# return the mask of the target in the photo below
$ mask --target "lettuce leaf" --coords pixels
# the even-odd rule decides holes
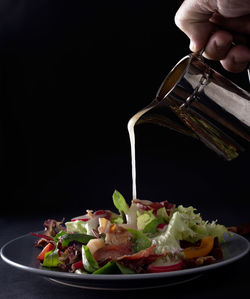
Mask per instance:
[[[156,219],[155,215],[153,214],[153,210],[151,210],[143,212],[137,211],[137,226],[138,230],[143,231],[146,226],[152,221]]]
[[[137,211],[137,228],[144,233],[148,233],[153,234],[157,232],[157,226],[160,224],[165,222],[165,218],[168,223],[169,217],[169,215],[168,217],[165,207],[158,209],[156,215],[153,212],[153,210],[145,211],[143,212]]]
[[[86,271],[92,273],[98,270],[99,268],[99,266],[97,262],[91,253],[88,247],[84,245],[82,245],[82,260],[84,268]]]
[[[81,233],[86,234],[87,232],[86,224],[88,223],[80,220],[75,220],[77,221],[73,221],[67,222],[65,223],[66,229],[68,233]]]
[[[58,249],[55,250],[53,250],[46,253],[44,258],[43,265],[43,266],[48,267],[57,267],[59,263],[63,263],[59,261]]]
[[[125,212],[123,213],[127,214],[129,207],[125,199],[121,194],[119,191],[115,190],[112,197],[113,197],[113,202],[115,206],[120,212]]]
[[[211,224],[207,221],[203,221],[200,215],[195,213],[195,209],[191,206],[186,208],[182,206],[178,206],[172,216],[168,225],[167,230],[152,239],[152,244],[157,244],[156,253],[164,253],[165,251],[174,252],[180,250],[179,240],[185,240],[190,242],[194,242],[207,236],[218,237],[220,241],[223,241],[223,236],[228,230],[222,225],[218,225],[214,220]]]
[[[156,218],[154,219],[144,227],[143,232],[144,233],[146,233],[153,234],[157,232],[157,226],[160,224],[164,223],[164,219],[162,218]]]
[[[138,252],[151,246],[151,241],[143,232],[133,229],[128,229],[128,230],[133,236],[132,240],[133,244],[133,248],[132,246],[134,252]]]
[[[112,197],[113,198],[113,202],[115,206],[120,212],[124,212],[126,215],[129,209],[129,207],[121,193],[116,190],[115,190]]]
[[[63,234],[59,239],[62,243],[63,248],[64,247],[68,246],[70,242],[75,241],[82,242],[80,243],[87,244],[90,239],[92,239],[96,238],[96,237],[89,235],[77,233],[69,233],[71,234],[65,233],[67,234]]]
[[[168,223],[170,219],[170,216],[168,215],[165,207],[161,207],[163,208],[158,209],[156,215],[157,218],[163,218],[165,222],[166,222]]]
[[[66,222],[65,224],[67,232],[68,233],[79,233],[83,234],[94,235],[93,233],[93,229],[96,229],[98,226],[99,222],[99,218],[98,217],[94,217],[89,220],[85,222],[85,221],[78,220],[74,221]]]
[[[55,238],[54,236],[54,241],[57,243],[58,242],[60,237],[66,234],[67,233],[63,230],[56,234]]]
[[[116,263],[116,264],[119,269],[122,275],[123,274],[133,274],[137,273],[133,270],[117,262]]]
[[[122,216],[121,215],[117,215],[117,216],[112,218],[111,221],[112,223],[119,224],[123,224],[124,221]]]
[[[92,273],[93,274],[134,274],[135,272],[131,269],[117,262],[111,261],[110,261],[102,267]]]
[[[209,236],[218,237],[220,242],[224,242],[223,235],[228,232],[225,226],[218,224],[217,225],[217,221],[213,221],[211,222],[202,220],[202,219],[199,213],[195,213],[196,209],[191,206],[186,208],[181,205],[179,206],[178,206],[176,210],[182,215],[182,220],[186,225],[186,227],[187,231],[182,232],[182,239],[187,241],[194,242],[207,236]]]
[[[118,273],[119,268],[118,270],[116,263],[112,261],[107,262],[104,266],[93,272],[93,274],[113,274]]]

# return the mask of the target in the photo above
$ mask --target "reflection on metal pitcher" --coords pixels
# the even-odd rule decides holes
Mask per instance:
[[[231,160],[237,157],[240,151],[244,151],[244,144],[250,142],[250,94],[208,66],[199,54],[190,54],[182,59],[172,70],[165,79],[160,87],[154,100],[151,104],[144,109],[140,111],[140,117],[137,117],[136,124],[148,122],[162,125],[182,133],[199,139],[218,154],[222,156],[227,160]]]

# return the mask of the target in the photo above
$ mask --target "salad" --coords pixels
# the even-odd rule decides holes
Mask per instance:
[[[43,233],[31,233],[39,238],[35,245],[42,248],[37,258],[43,267],[79,274],[118,274],[147,273],[166,272],[202,266],[213,263],[223,258],[223,252],[221,246],[224,233],[229,233],[225,226],[212,222],[204,221],[192,206],[186,207],[181,205],[177,206],[167,201],[155,202],[137,199],[132,201],[130,207],[120,192],[114,190],[113,197],[113,202],[118,211],[117,213],[107,210],[100,210],[96,211],[88,210],[86,214],[74,218],[67,222],[49,219],[44,222],[45,229]]]

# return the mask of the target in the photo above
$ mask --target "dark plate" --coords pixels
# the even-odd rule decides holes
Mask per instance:
[[[222,244],[224,255],[224,259],[213,264],[195,268],[163,273],[130,274],[124,275],[120,274],[102,275],[93,275],[68,273],[46,269],[41,267],[39,262],[36,258],[40,251],[39,249],[34,247],[33,244],[38,239],[30,234],[26,234],[11,241],[4,245],[1,250],[1,256],[4,261],[10,265],[19,269],[43,276],[58,283],[81,288],[98,289],[112,290],[152,288],[156,287],[172,285],[182,283],[196,278],[206,271],[213,270],[222,267],[238,260],[244,256],[249,252],[250,246],[249,242],[243,237],[236,234],[232,234],[233,237],[225,236],[226,242]]]

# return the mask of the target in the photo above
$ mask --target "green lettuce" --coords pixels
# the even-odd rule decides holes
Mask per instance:
[[[168,217],[165,207],[158,209],[156,215],[153,212],[153,211],[154,210],[144,211],[143,212],[137,211],[137,226],[138,230],[144,232],[142,233],[146,233],[153,234],[157,232],[157,226],[162,223],[169,220],[169,215]]]
[[[166,251],[173,252],[180,250],[179,240],[185,240],[190,242],[194,242],[207,236],[218,237],[220,241],[223,241],[223,236],[228,230],[222,225],[216,224],[216,222],[214,221],[210,223],[207,221],[203,221],[200,215],[195,213],[195,209],[192,207],[188,207],[178,206],[172,216],[168,225],[167,230],[152,239],[152,243],[157,245],[156,249],[157,253],[162,253]]]
[[[78,233],[65,233],[67,234],[63,234],[59,239],[62,243],[63,248],[64,247],[68,246],[70,242],[75,241],[82,242],[80,243],[87,244],[90,239],[92,239],[96,238],[96,237],[89,235]]]
[[[94,235],[93,233],[93,229],[96,229],[98,226],[98,217],[94,217],[87,221],[83,221],[79,220],[67,222],[65,223],[66,229],[68,233],[79,233],[83,234]]]
[[[123,274],[133,274],[137,273],[133,270],[117,262],[116,263],[116,264],[119,269],[122,275]]]
[[[91,274],[134,274],[135,272],[131,269],[117,262],[111,261],[110,261],[102,267],[97,270]]]
[[[113,198],[113,202],[115,206],[120,212],[124,212],[126,215],[129,209],[129,207],[126,201],[122,195],[121,193],[116,190],[115,190],[112,197]]]
[[[81,221],[82,220],[78,220],[74,221],[66,222],[65,225],[68,233],[76,233],[74,232],[85,234],[87,233],[87,227],[86,229],[87,222]]]
[[[168,223],[170,219],[170,216],[168,215],[165,207],[161,207],[163,208],[158,209],[156,213],[156,217],[159,218],[163,218],[165,222],[166,222]]]
[[[113,274],[118,272],[117,266],[115,262],[111,261],[110,261],[102,267],[93,272],[93,274]]]
[[[124,220],[122,216],[123,215],[116,215],[114,212],[112,216],[111,222],[117,224],[123,224]]]
[[[128,231],[132,234],[133,238],[132,237],[133,246],[133,248],[132,246],[134,252],[138,252],[151,246],[151,241],[143,232],[133,229],[128,229]]]
[[[91,253],[88,247],[84,245],[82,245],[82,260],[84,268],[86,271],[92,273],[98,270],[99,268],[99,266],[97,262]]]
[[[56,234],[55,238],[54,236],[54,241],[57,243],[58,242],[60,237],[66,234],[67,233],[63,230]]]
[[[43,266],[48,267],[57,267],[59,263],[63,263],[59,261],[59,258],[58,249],[55,250],[50,251],[46,253],[45,254],[44,260],[43,262]]]
[[[138,230],[143,231],[146,226],[152,221],[156,219],[156,217],[153,213],[153,210],[143,212],[137,211],[137,226]]]
[[[182,215],[182,222],[186,223],[187,231],[182,233],[182,239],[187,241],[194,242],[207,236],[218,237],[220,242],[224,242],[224,237],[223,239],[224,234],[228,232],[225,226],[218,224],[217,224],[216,220],[211,222],[202,220],[202,219],[199,213],[195,213],[196,209],[191,206],[186,208],[181,205],[177,207],[177,211]]]
[[[144,233],[153,234],[157,232],[158,231],[157,228],[158,225],[164,223],[164,219],[162,218],[156,218],[154,219],[144,227],[143,232]]]

